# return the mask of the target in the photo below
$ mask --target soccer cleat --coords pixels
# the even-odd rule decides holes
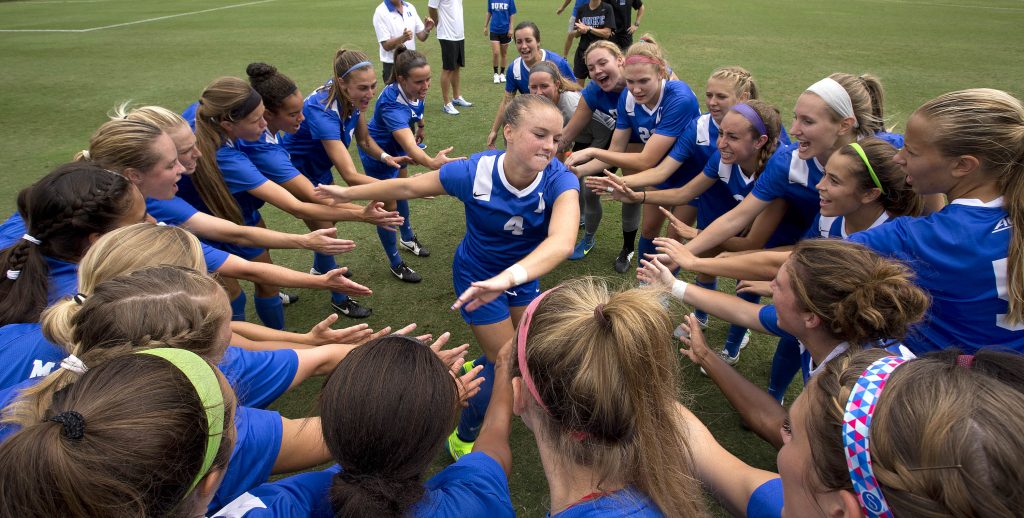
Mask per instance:
[[[499,76],[501,84],[506,82],[506,76],[504,73],[500,73]]]
[[[452,103],[448,103],[442,106],[442,111],[447,114],[452,115],[458,115],[460,112],[454,107]]]
[[[627,251],[626,249],[622,249],[614,261],[614,269],[616,272],[621,274],[626,272],[631,266],[633,256],[636,255],[634,251]]]
[[[493,78],[493,82],[494,84],[498,84],[501,83],[501,75],[498,73],[494,73]]]
[[[569,258],[571,260],[579,260],[584,258],[593,248],[596,242],[595,236],[587,236],[585,235],[577,244]]]
[[[392,266],[391,271],[396,277],[404,282],[413,283],[417,283],[421,282],[422,278],[419,274],[410,268],[403,262],[396,266]]]
[[[323,274],[314,268],[311,268],[309,272],[310,275],[318,276]],[[351,278],[352,276],[352,272],[350,268],[342,275],[347,278]],[[295,301],[299,300],[297,296],[292,296],[294,297],[294,301]]]
[[[735,366],[738,362],[739,358],[739,352],[735,357],[729,356],[727,351],[723,349],[717,353],[721,357],[724,362],[731,366]],[[703,367],[701,367],[700,371],[702,375],[707,376],[707,373]]]
[[[279,297],[282,301],[282,305],[288,305],[299,302],[299,296],[295,294],[290,294],[283,292],[279,292]]]
[[[411,252],[418,257],[429,257],[430,253],[418,240],[419,239],[415,236],[410,240],[406,241],[406,240],[399,239],[399,244],[404,248]]]
[[[463,456],[472,452],[474,444],[474,441],[464,441],[458,437],[457,430],[454,430],[448,438],[447,443],[447,448],[450,455],[456,461]]]
[[[452,99],[451,104],[461,107],[472,107],[474,103],[468,102],[464,97],[460,96]]]
[[[673,336],[677,339],[684,337],[689,337],[688,328],[684,323],[680,323],[673,332]],[[709,322],[709,315],[705,313],[703,319],[698,316],[697,318],[699,326],[703,329],[707,329]],[[745,348],[745,345],[740,346]],[[746,339],[749,341],[749,338]],[[749,336],[749,330],[748,333]]]
[[[338,303],[331,302],[332,310],[337,313],[353,318],[365,318],[370,316],[372,312],[372,309],[361,306],[352,298],[348,298],[344,302]]]

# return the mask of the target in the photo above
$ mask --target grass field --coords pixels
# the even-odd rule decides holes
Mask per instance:
[[[89,136],[115,104],[127,100],[180,110],[196,99],[206,83],[221,75],[243,76],[246,63],[259,60],[275,64],[307,92],[328,78],[334,50],[341,45],[364,50],[376,61],[376,44],[370,20],[377,1],[279,0],[173,0],[140,2],[127,0],[70,0],[60,1],[0,2],[0,210],[5,218],[13,209],[15,192],[86,146]],[[869,0],[803,2],[784,0],[771,2],[648,0],[643,27],[662,43],[676,72],[699,93],[708,74],[718,66],[740,64],[754,72],[764,97],[787,114],[804,87],[834,71],[871,72],[882,78],[887,90],[887,114],[898,131],[913,108],[940,92],[982,85],[1024,95],[1024,2],[1017,0],[965,0],[901,1]],[[411,202],[414,228],[433,253],[429,259],[408,258],[408,263],[425,277],[421,285],[406,285],[393,278],[384,267],[374,230],[366,225],[340,225],[341,233],[359,242],[359,249],[338,259],[353,269],[357,280],[373,288],[371,327],[418,322],[421,331],[454,333],[453,343],[471,341],[470,331],[457,314],[447,310],[453,300],[450,273],[451,256],[464,231],[461,204],[443,197]],[[457,156],[481,151],[502,90],[491,82],[489,46],[482,34],[484,1],[465,2],[468,68],[462,72],[464,96],[477,104],[456,118],[440,113],[439,65],[427,104],[428,152],[453,145]],[[690,366],[685,366],[681,394],[726,447],[753,465],[774,470],[774,451],[752,434],[739,429],[739,421],[715,387]],[[547,490],[531,435],[517,422],[512,438],[515,464],[511,485],[516,510],[523,516],[542,516],[546,510]],[[546,287],[581,274],[608,276],[613,283],[627,284],[629,276],[616,276],[610,266],[619,248],[618,209],[609,203],[595,250],[585,261],[563,264],[543,280]],[[560,1],[521,1],[516,21],[533,20],[542,28],[544,47],[561,53],[567,19],[553,15]],[[764,386],[775,340],[757,334],[738,367],[747,377]],[[287,310],[289,328],[306,329],[326,314],[328,294],[305,291],[301,303]],[[312,380],[279,400],[275,408],[295,418],[312,412],[320,380]],[[303,224],[270,207],[262,212],[273,229],[304,232]],[[308,251],[274,251],[274,261],[302,271],[310,267]],[[433,63],[439,64],[439,49],[434,37],[418,46]],[[726,325],[712,319],[711,343],[722,344]],[[421,15],[426,15],[426,1],[414,1]]]

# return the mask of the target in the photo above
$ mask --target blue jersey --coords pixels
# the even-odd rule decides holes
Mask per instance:
[[[904,137],[902,134],[885,131],[882,131],[875,133],[874,137],[882,140],[890,144],[898,150],[904,147]]]
[[[491,16],[489,31],[498,34],[507,34],[511,29],[511,18],[517,11],[514,0],[485,0],[487,3],[487,9]]]
[[[0,327],[0,387],[8,387],[31,378],[44,377],[59,367],[60,361],[68,355],[63,349],[45,339],[39,323],[20,323]]]
[[[307,97],[303,105],[304,120],[296,133],[283,135],[282,139],[285,149],[290,153],[292,164],[316,185],[322,183],[333,184],[332,163],[321,141],[326,140],[339,140],[346,148],[350,146],[360,115],[359,110],[354,108],[348,117],[342,120],[338,99],[327,105],[331,84],[329,80],[325,85],[316,90]]]
[[[553,518],[594,518],[615,516],[637,518],[660,518],[664,515],[653,501],[647,496],[632,487],[624,489],[596,498],[576,503],[563,511],[551,516]]]
[[[281,143],[279,135],[273,134],[265,130],[257,141],[252,142],[241,139],[236,141],[237,149],[241,151],[264,177],[278,184],[282,184],[296,177],[301,174],[292,163],[289,153]]]
[[[799,158],[797,151],[799,143],[793,143],[776,151],[768,162],[764,170],[757,180],[751,194],[763,202],[771,202],[779,198],[785,199],[789,206],[784,219],[784,224],[800,229],[789,243],[778,244],[791,244],[804,234],[820,211],[819,196],[816,186],[822,179],[824,166],[814,158],[804,160]]]
[[[657,189],[669,189],[684,185],[698,175],[704,168],[712,154],[717,151],[717,142],[719,127],[710,114],[704,114],[691,121],[682,135],[675,142],[669,152],[668,156],[680,163],[680,167],[664,182],[656,186]]]
[[[258,187],[268,181],[245,156],[232,145],[225,143],[217,152],[218,164],[222,171],[223,178],[228,189],[234,196],[242,214],[243,224],[247,226],[256,226],[263,219],[258,211],[264,202],[245,191]],[[201,197],[190,176],[183,176],[178,182],[178,197],[199,211],[209,215],[213,214]],[[264,252],[262,248],[244,246],[201,238],[206,244],[246,259],[252,259]]]
[[[447,163],[440,170],[440,180],[446,192],[462,201],[465,207],[466,232],[456,251],[454,261],[455,269],[472,269],[478,279],[485,279],[495,275],[529,254],[547,237],[552,208],[556,199],[566,191],[579,189],[578,179],[559,160],[552,160],[530,185],[520,190],[509,184],[504,171],[505,152],[500,150],[491,150],[475,154],[467,160]]]
[[[747,518],[781,518],[781,516],[784,500],[783,488],[781,478],[776,477],[767,481],[753,491],[747,505],[746,514]]]
[[[1024,324],[1011,325],[1005,320],[1008,311],[1007,258],[1011,235],[1014,230],[1000,198],[988,203],[970,199],[954,200],[939,212],[920,218],[900,217],[884,225],[851,235],[848,240],[864,244],[881,254],[905,261],[917,273],[916,283],[930,294],[932,303],[924,322],[913,329],[906,339],[906,343],[915,354],[957,346],[970,354],[983,347],[997,346],[1024,353]]]
[[[48,268],[48,289],[47,304],[51,305],[65,297],[72,296],[77,293],[77,264],[49,257],[45,257]],[[16,244],[27,231],[24,221],[19,213],[15,212],[0,227],[0,250],[5,250]]]
[[[235,392],[240,405],[255,408],[265,408],[286,391],[294,380],[298,367],[298,357],[296,351],[289,349],[258,351],[247,350],[239,347],[228,346],[218,366],[228,380]]]
[[[425,485],[426,493],[423,499],[412,508],[410,515],[416,517],[440,517],[485,516],[496,518],[516,516],[511,504],[507,479],[500,465],[485,453],[475,452],[464,456],[428,480]],[[305,473],[262,485],[241,496],[215,514],[213,518],[266,517],[287,517],[300,516],[333,518],[334,514],[327,497],[334,477],[341,469],[336,464],[327,470]]]
[[[181,115],[189,125],[192,130],[195,131],[195,123],[196,113],[199,105],[198,101],[188,106],[181,114]]]
[[[242,406],[237,406],[235,416],[236,441],[231,455],[229,464],[220,486],[208,507],[208,513],[222,507],[247,491],[260,485],[268,480],[281,448],[283,433],[283,424],[280,414],[274,411],[255,409]]]
[[[700,116],[699,104],[691,88],[684,82],[663,80],[661,92],[657,103],[653,109],[637,102],[628,89],[623,90],[618,101],[616,129],[631,129],[631,142],[646,143],[651,136],[657,134],[677,139],[682,136],[689,124]]]
[[[819,214],[815,218],[812,224],[806,233],[805,238],[830,238],[847,239],[849,236],[845,226],[845,220],[843,216],[822,216]],[[884,210],[879,217],[872,224],[869,229],[890,221],[888,214]]]
[[[180,226],[199,212],[187,202],[177,197],[168,200],[159,200],[152,198],[146,198],[147,213],[161,224]],[[207,271],[212,273],[218,270],[227,260],[230,254],[201,241],[202,250],[206,264]]]
[[[521,55],[512,61],[508,66],[506,72],[506,80],[505,91],[509,93],[516,92],[522,94],[529,94],[529,79],[530,71]],[[570,81],[577,82],[577,78],[573,72],[571,65],[561,56],[553,52],[541,48],[541,61],[548,61],[556,65],[561,75],[566,79]]]
[[[414,124],[423,120],[425,104],[422,100],[409,100],[396,82],[388,85],[383,89],[376,102],[372,119],[367,124],[370,135],[382,150],[393,156],[403,156],[408,155],[394,137],[393,132],[404,129],[409,129]],[[372,157],[360,148],[359,155],[366,174],[374,178],[383,179],[396,177],[399,171],[378,160],[378,157]]]
[[[618,101],[622,92],[610,91],[604,91],[595,82],[591,81],[581,90],[581,95],[593,114],[592,118],[599,121],[609,130],[615,130],[618,112]]]

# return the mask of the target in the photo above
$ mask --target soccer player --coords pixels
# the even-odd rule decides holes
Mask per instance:
[[[585,56],[586,51],[592,43],[601,39],[610,39],[617,28],[614,10],[611,5],[599,0],[589,0],[589,2],[579,6],[576,13],[576,20],[573,34],[580,40],[575,53],[573,71],[582,84],[589,76]]]
[[[493,84],[506,83],[505,71],[508,46],[513,36],[512,28],[517,10],[514,0],[490,0],[488,4],[488,10],[485,20],[484,35],[489,37],[491,45],[493,73]]]

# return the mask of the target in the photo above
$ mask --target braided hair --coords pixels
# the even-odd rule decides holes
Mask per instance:
[[[37,322],[48,301],[49,285],[49,268],[47,258],[77,263],[88,247],[90,234],[103,234],[113,229],[133,205],[135,188],[126,178],[85,160],[61,165],[43,178],[20,192],[17,200],[18,210],[25,222],[28,235],[0,253],[0,325]]]

